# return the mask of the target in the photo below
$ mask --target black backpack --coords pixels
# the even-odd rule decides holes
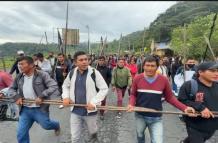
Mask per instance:
[[[192,79],[190,80],[191,84],[191,90],[190,95],[191,97],[196,95],[196,94],[198,90],[198,84],[196,80],[194,79]]]
[[[96,85],[96,78],[95,69],[93,67],[92,71],[93,69],[93,73],[91,74],[91,78],[92,78],[95,84],[96,91],[97,91],[98,93],[99,89]],[[71,80],[74,73],[75,68],[74,68],[69,72],[69,76],[70,80]]]

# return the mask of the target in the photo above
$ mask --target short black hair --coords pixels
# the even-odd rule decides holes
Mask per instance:
[[[118,61],[121,60],[125,60],[123,61],[127,60],[125,58],[121,56],[122,57],[118,57]]]
[[[105,60],[106,59],[105,56],[99,56],[98,60],[99,59],[101,59]]]
[[[38,53],[37,56],[39,58],[43,58],[45,56],[41,53]]]
[[[18,58],[18,62],[25,61],[23,60],[27,61],[28,64],[34,64],[33,58],[29,56],[25,56]]]
[[[62,53],[58,53],[58,56],[62,56],[64,57],[66,56]]]
[[[129,60],[129,64],[130,63],[132,59],[133,59],[136,64],[137,60],[133,55]]]
[[[85,55],[87,54],[83,51],[78,51],[74,54],[73,59],[76,60],[77,60],[78,56]]]
[[[195,60],[195,58],[190,56],[188,58],[187,56],[187,61],[190,60]]]
[[[143,63],[143,67],[144,66],[146,62],[156,62],[157,67],[159,67],[159,58],[155,56],[149,56],[147,57],[146,57]]]
[[[37,57],[37,54],[34,54],[32,55]]]

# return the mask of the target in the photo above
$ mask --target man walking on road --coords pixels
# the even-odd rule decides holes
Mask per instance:
[[[218,83],[216,82],[216,78],[218,75],[218,63],[212,62],[206,62],[199,64],[197,67],[197,75],[196,79],[193,79],[184,83],[180,89],[178,99],[185,104],[192,107],[197,111],[201,113],[201,117],[194,118],[186,117],[184,115],[184,120],[186,124],[187,134],[188,132],[188,137],[183,141],[181,142],[186,143],[203,143],[205,142],[212,137],[214,133],[218,128],[218,117],[214,118],[214,113],[213,115],[212,111],[218,111],[218,103],[217,105],[218,97]]]
[[[119,58],[118,60],[117,67],[114,68],[112,74],[112,82],[111,80],[112,90],[115,91],[116,91],[117,95],[117,106],[122,107],[123,99],[123,98],[125,94],[126,88],[127,90],[131,87],[132,81],[132,79],[130,71],[127,67],[124,67],[125,61],[125,59],[123,58]],[[121,112],[117,112],[117,117],[118,119],[121,118]]]
[[[173,96],[171,88],[168,79],[162,75],[158,74],[156,74],[157,68],[158,70],[159,63],[158,59],[152,56],[150,56],[145,59],[143,66],[144,68],[144,73],[137,75],[134,79],[131,90],[131,94],[128,109],[129,112],[133,111],[134,107],[134,106],[154,109],[157,110],[162,110],[162,106],[161,97],[164,96],[167,102],[168,102],[186,113],[190,112],[194,113],[194,109],[190,107],[188,107],[180,102]],[[162,114],[154,113],[136,112],[135,115],[136,121],[137,143],[145,143],[145,137],[144,133],[146,128],[148,127],[150,134],[152,143],[162,143],[163,141],[163,125],[161,115]]]
[[[65,106],[69,106],[71,102],[72,103],[81,104],[86,104],[87,106],[86,108],[82,107],[74,106],[71,107],[71,137],[72,143],[81,143],[81,137],[83,125],[84,123],[87,125],[90,136],[89,143],[93,143],[97,141],[98,141],[97,136],[97,112],[96,105],[101,105],[101,103],[105,98],[106,95],[108,91],[108,87],[106,83],[100,73],[95,69],[90,66],[89,67],[88,57],[85,52],[81,51],[79,51],[75,53],[74,58],[76,66],[68,75],[65,80],[62,87],[63,87],[63,94],[62,92],[63,104]]]
[[[107,66],[105,60],[106,60],[104,56],[100,56],[98,59],[97,69],[101,74],[107,84],[108,88],[110,86],[111,80],[112,74],[111,76],[111,71]],[[100,110],[100,119],[103,120],[104,118],[104,110]],[[105,106],[106,104],[106,96],[105,99],[102,101],[101,106]]]
[[[18,60],[18,63],[20,67],[21,71],[21,73],[16,76],[15,80],[9,90],[9,95],[14,97],[16,104],[20,105],[21,107],[18,126],[17,131],[17,137],[18,143],[30,143],[29,132],[29,130],[32,126],[35,121],[42,126],[42,128],[46,129],[47,130],[55,130],[55,135],[59,135],[60,133],[60,126],[58,122],[54,121],[49,118],[49,105],[47,104],[42,104],[43,99],[50,99],[50,96],[55,94],[59,94],[58,87],[55,81],[45,72],[36,70],[35,67],[32,57],[24,56]],[[35,103],[29,104],[25,104],[23,103],[23,99],[31,99],[35,100]]]

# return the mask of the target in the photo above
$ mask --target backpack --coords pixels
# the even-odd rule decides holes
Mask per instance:
[[[93,69],[93,73],[91,74],[91,78],[92,78],[95,84],[96,91],[97,91],[98,93],[99,89],[96,84],[96,78],[95,69],[93,67],[92,71]],[[76,68],[74,68],[70,71],[69,76],[70,80],[71,80],[74,73],[74,69]]]
[[[194,79],[189,80],[191,81],[191,90],[190,95],[191,97],[195,96],[198,90],[198,84],[196,80]]]

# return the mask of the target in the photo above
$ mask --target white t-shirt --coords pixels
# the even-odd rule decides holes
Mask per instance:
[[[33,75],[30,76],[24,75],[24,79],[23,90],[23,94],[25,99],[33,99],[35,100],[37,98],[36,93],[35,93],[32,85],[34,84],[32,84],[33,80]],[[39,105],[37,105],[34,103],[29,105],[25,105],[23,106],[32,107],[39,107]]]

